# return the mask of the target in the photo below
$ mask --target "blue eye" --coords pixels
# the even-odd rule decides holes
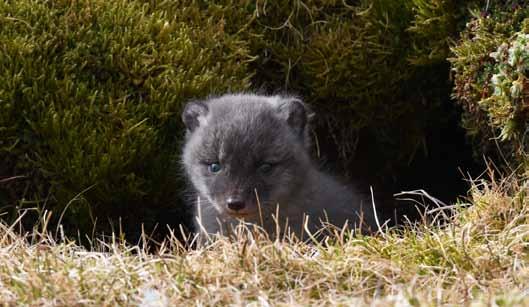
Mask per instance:
[[[260,165],[258,169],[261,173],[265,174],[269,173],[272,169],[273,168],[272,164],[268,163],[264,163]]]
[[[208,165],[208,168],[211,173],[218,173],[221,169],[221,165],[217,163],[213,163]]]

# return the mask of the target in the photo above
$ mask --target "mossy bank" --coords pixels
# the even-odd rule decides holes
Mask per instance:
[[[397,189],[424,188],[442,190],[452,197],[465,192],[466,187],[458,183],[461,176],[457,169],[481,160],[472,157],[459,126],[459,105],[451,101],[452,86],[449,57],[455,72],[456,94],[463,83],[458,73],[482,62],[465,62],[451,42],[465,42],[466,33],[459,39],[459,31],[483,16],[502,16],[501,9],[515,10],[513,32],[503,37],[522,37],[524,9],[517,3],[496,7],[481,1],[414,0],[339,1],[208,1],[46,1],[4,1],[0,6],[0,144],[0,202],[13,217],[20,208],[31,208],[37,216],[51,209],[54,218],[76,229],[92,230],[94,223],[103,228],[121,223],[139,231],[141,224],[174,226],[186,219],[184,184],[178,162],[180,142],[183,132],[180,116],[182,105],[190,99],[228,92],[251,90],[270,92],[283,91],[301,95],[317,113],[315,134],[316,152],[334,164],[339,173],[365,177],[370,185],[379,179],[390,187],[394,181]],[[506,123],[517,136],[524,129],[523,112],[516,109],[516,120],[504,119],[512,113],[501,112],[489,122],[496,128]],[[479,114],[506,103],[493,97]],[[473,132],[468,123],[474,109],[464,107],[464,127]],[[498,39],[486,50],[486,57],[501,45]],[[427,172],[429,166],[434,166],[434,176]]]

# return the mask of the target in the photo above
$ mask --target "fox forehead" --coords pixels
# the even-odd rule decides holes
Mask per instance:
[[[280,105],[282,99],[287,97],[276,96],[278,95],[272,96],[261,96],[253,94],[247,94],[241,93],[239,94],[229,94],[214,98],[209,99],[209,104],[215,104],[219,105],[223,103],[234,104],[238,103],[247,105],[252,103],[259,104],[267,104],[271,107],[276,107]]]
[[[281,129],[276,125],[265,128],[261,125],[234,125],[228,128],[214,125],[204,128],[191,143],[193,154],[198,160],[207,161],[222,161],[243,164],[246,162],[255,162],[266,161],[270,162],[284,160],[290,156],[293,150],[295,138],[290,137],[285,132],[281,133]]]
[[[254,169],[257,164],[264,163],[277,163],[289,160],[296,154],[295,137],[290,137],[286,132],[288,128],[282,129],[276,124],[265,128],[258,126],[239,125],[226,129],[213,125],[204,128],[192,141],[189,150],[190,157],[197,163],[206,163],[221,162],[225,165],[242,169],[246,168],[250,169]]]
[[[210,162],[219,162],[239,164],[240,166],[262,162],[278,162],[287,160],[305,150],[304,141],[286,120],[283,107],[286,102],[287,97],[277,96],[258,96],[249,94],[223,95],[203,102],[207,111],[202,114],[203,118],[197,128],[189,134],[184,150],[189,162],[193,161],[205,163]]]

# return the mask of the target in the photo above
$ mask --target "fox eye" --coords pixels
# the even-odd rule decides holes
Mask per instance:
[[[258,171],[261,173],[265,174],[270,173],[273,168],[273,165],[269,163],[263,163],[258,167]]]
[[[212,173],[218,173],[221,169],[221,165],[218,163],[212,163],[208,165],[208,170]]]

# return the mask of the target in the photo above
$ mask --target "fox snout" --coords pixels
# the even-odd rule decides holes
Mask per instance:
[[[241,211],[245,209],[246,207],[246,203],[242,198],[236,197],[229,197],[226,201],[226,205],[229,210],[235,212]]]
[[[255,212],[257,207],[255,197],[249,193],[235,193],[227,195],[224,199],[223,204],[224,208],[228,214],[236,216],[252,215]]]

